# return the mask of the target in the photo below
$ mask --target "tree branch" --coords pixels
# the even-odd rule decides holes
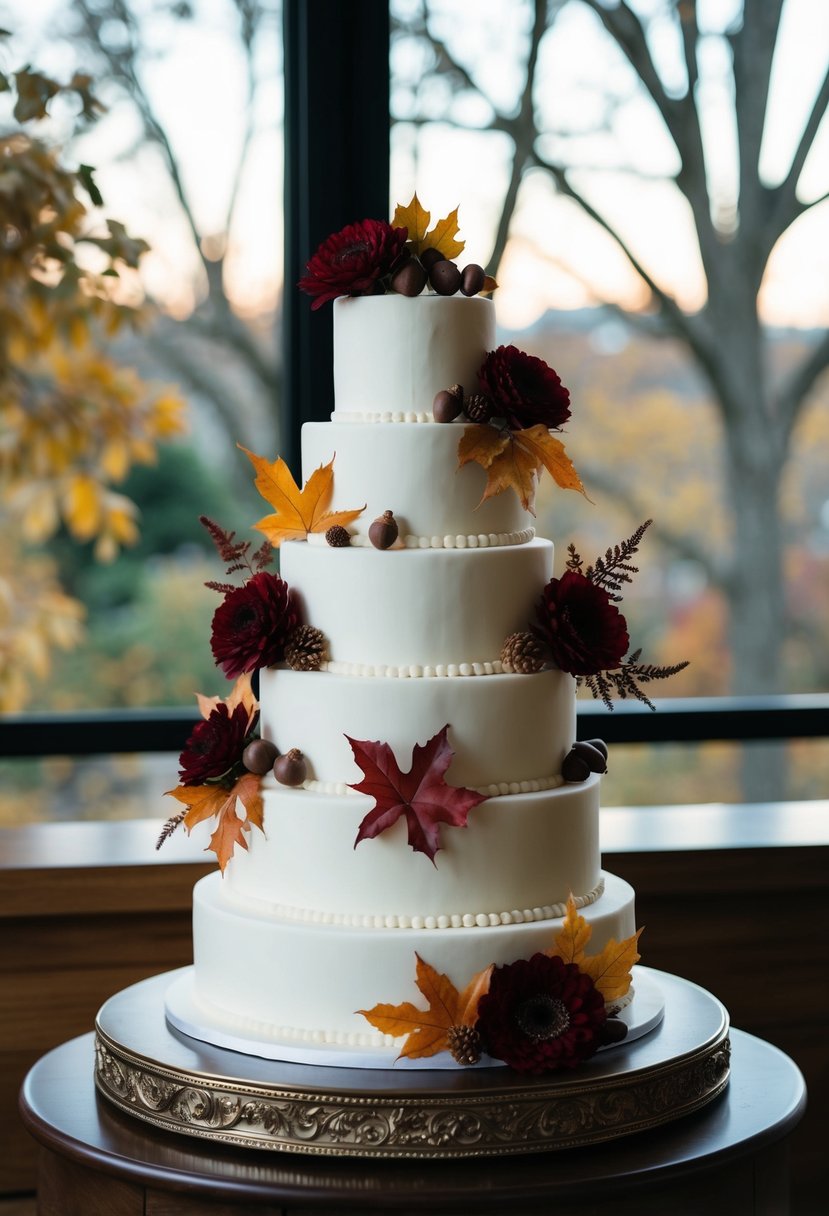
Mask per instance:
[[[829,67],[826,72],[803,130],[786,177],[772,192],[773,207],[768,226],[767,243],[771,249],[779,237],[803,211],[826,198],[825,194],[811,204],[799,204],[797,198],[797,188],[802,171],[820,125],[829,105]]]
[[[781,451],[786,452],[791,434],[804,406],[807,397],[817,380],[829,365],[829,330],[827,330],[810,352],[779,387],[775,400],[775,415],[779,419]]]

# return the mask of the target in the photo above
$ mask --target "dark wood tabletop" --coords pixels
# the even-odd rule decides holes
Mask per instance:
[[[518,1157],[446,1161],[371,1161],[232,1148],[158,1130],[118,1111],[96,1093],[93,1078],[93,1034],[74,1039],[44,1056],[28,1074],[21,1092],[20,1107],[23,1122],[42,1147],[41,1180],[63,1168],[60,1212],[75,1216],[66,1182],[94,1175],[102,1202],[107,1184],[134,1190],[137,1200],[150,1193],[174,1196],[152,1211],[229,1214],[255,1208],[287,1214],[341,1212],[447,1213],[498,1212],[504,1216],[555,1209],[558,1216],[571,1212],[587,1216],[612,1200],[614,1213],[674,1212],[715,1212],[781,1214],[788,1211],[785,1140],[805,1108],[805,1088],[800,1072],[787,1056],[763,1041],[734,1030],[731,1083],[725,1093],[701,1111],[660,1128],[587,1148]],[[38,1211],[48,1213],[54,1209],[46,1202]]]

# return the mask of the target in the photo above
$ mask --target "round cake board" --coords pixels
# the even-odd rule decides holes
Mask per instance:
[[[365,1069],[426,1070],[457,1070],[461,1068],[447,1051],[422,1059],[398,1058],[399,1046],[381,1049],[325,1043],[312,1044],[307,1041],[282,1041],[259,1036],[254,1032],[229,1027],[196,998],[194,967],[174,974],[165,993],[165,1009],[168,1022],[179,1031],[195,1039],[234,1051],[267,1059],[319,1066]],[[634,970],[635,997],[617,1016],[628,1028],[623,1043],[628,1044],[650,1032],[663,1019],[665,1003],[658,980],[643,967]],[[484,1055],[478,1065],[462,1067],[464,1072],[469,1068],[506,1067],[503,1062]],[[614,1044],[600,1050],[612,1050],[620,1045]]]
[[[329,1067],[270,1060],[206,1043],[177,1031],[165,1018],[165,995],[178,973],[157,976],[121,991],[104,1004],[97,1017],[95,1081],[100,1093],[123,1112],[162,1129],[245,1148],[309,1154],[433,1159],[516,1154],[565,1149],[604,1141],[655,1127],[696,1111],[723,1092],[729,1077],[728,1015],[722,1005],[707,991],[666,973],[636,967],[634,982],[640,990],[644,973],[656,983],[664,1001],[664,1018],[638,1040],[598,1054],[573,1071],[531,1077],[503,1067],[434,1070],[386,1068]]]

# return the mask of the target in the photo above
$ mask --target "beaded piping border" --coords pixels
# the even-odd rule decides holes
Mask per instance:
[[[566,903],[502,912],[457,913],[434,916],[415,916],[387,914],[332,913],[298,908],[252,897],[238,898],[226,887],[222,893],[223,901],[234,908],[264,914],[271,917],[294,922],[383,930],[435,930],[491,928],[557,919],[566,916]],[[605,883],[603,876],[588,894],[573,897],[576,907],[581,909],[595,902],[603,894]]]
[[[402,423],[411,424],[436,423],[432,411],[394,411],[390,410],[382,411],[334,410],[330,416],[331,422],[356,423]]]
[[[540,792],[556,789],[565,784],[563,777],[559,774],[552,776],[520,781],[493,783],[480,787],[474,787],[476,792],[491,798],[501,796]],[[308,779],[302,783],[301,789],[311,792],[329,795],[352,795],[357,793],[350,784],[342,782],[333,782]]]
[[[509,532],[468,534],[453,534],[428,536],[411,533],[401,536],[392,549],[444,550],[459,550],[498,547],[517,546],[527,543],[535,538],[536,532],[535,527],[529,527]],[[360,533],[352,533],[350,547],[365,548],[373,547],[367,535]],[[320,547],[328,545],[323,534],[309,533],[308,543]]]
[[[485,662],[450,664],[389,666],[333,660],[322,660],[319,670],[336,675],[389,678],[448,678],[510,674],[506,672],[500,659]]]

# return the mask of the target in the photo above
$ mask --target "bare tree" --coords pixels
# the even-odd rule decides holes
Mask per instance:
[[[826,191],[806,200],[798,191],[804,165],[829,101],[829,65],[783,178],[771,185],[760,174],[760,151],[767,120],[772,63],[780,30],[783,0],[744,0],[741,21],[725,36],[730,54],[737,147],[737,198],[727,223],[712,194],[699,101],[701,35],[695,0],[665,0],[660,17],[670,16],[679,34],[684,60],[685,88],[668,87],[652,49],[647,20],[624,0],[531,0],[532,18],[521,97],[513,112],[500,112],[474,75],[432,31],[431,15],[425,6],[407,29],[430,45],[433,76],[449,78],[454,89],[480,94],[491,108],[488,129],[506,134],[513,144],[511,171],[488,270],[495,275],[506,244],[521,183],[529,170],[546,172],[556,188],[611,238],[638,280],[646,287],[657,332],[680,339],[708,386],[721,426],[726,499],[731,517],[731,546],[723,559],[704,551],[691,535],[662,535],[683,556],[693,555],[727,599],[734,693],[749,695],[780,691],[782,646],[786,631],[780,489],[795,426],[829,360],[829,333],[825,333],[783,379],[776,378],[765,329],[758,308],[758,295],[774,247],[796,219],[828,198]],[[638,89],[648,97],[674,147],[679,167],[672,183],[690,208],[707,288],[706,304],[696,313],[687,313],[649,270],[594,196],[578,185],[574,165],[549,156],[550,138],[541,118],[539,56],[542,39],[555,36],[554,20],[567,4],[589,8],[635,73]],[[771,755],[766,764],[756,756],[743,768],[746,797],[766,799],[781,788],[781,767]],[[598,470],[584,470],[594,486],[602,479]]]
[[[245,122],[223,222],[218,233],[201,231],[174,144],[142,76],[144,53],[141,24],[128,0],[72,0],[75,38],[94,61],[98,80],[115,85],[130,101],[141,120],[141,140],[155,147],[188,231],[202,272],[201,299],[191,315],[176,323],[160,321],[147,335],[152,352],[185,388],[209,403],[231,438],[253,445],[279,446],[278,408],[281,392],[280,345],[273,330],[280,323],[276,311],[270,333],[260,334],[233,309],[226,285],[226,259],[228,243],[255,134],[255,103],[261,82],[257,78],[254,49],[265,25],[276,17],[273,7],[258,0],[231,0],[238,19],[238,39],[244,58],[246,78]],[[172,15],[186,22],[194,16],[187,0],[168,6]]]

